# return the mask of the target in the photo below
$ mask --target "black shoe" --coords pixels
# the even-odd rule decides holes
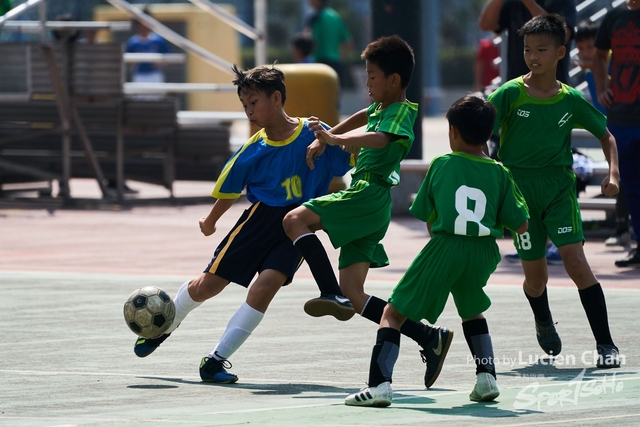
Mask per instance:
[[[168,338],[172,334],[168,333],[169,334],[164,334],[157,338],[150,339],[139,337],[136,342],[134,347],[134,351],[137,356],[142,358],[147,356],[154,352],[158,348],[162,342]]]
[[[596,367],[601,369],[616,368],[620,367],[620,363],[619,352],[617,347],[613,345],[604,344],[602,345],[597,345],[597,349],[598,357]]]
[[[219,361],[211,357],[203,357],[200,366],[199,370],[202,381],[223,384],[231,384],[238,381],[238,377],[231,373],[227,372],[225,368],[231,368],[232,366],[230,362],[226,359]]]
[[[553,320],[550,315],[548,320],[544,322],[535,321],[536,334],[537,340],[541,348],[549,355],[556,356],[561,352],[562,346],[561,340],[556,330]]]
[[[435,335],[431,342],[423,348],[420,352],[423,362],[427,364],[424,379],[425,385],[428,389],[435,383],[440,373],[453,338],[454,332],[444,327],[434,326],[433,331]]]
[[[614,261],[617,267],[635,267],[640,266],[640,254],[638,254],[637,248],[630,251],[627,257],[623,259]]]
[[[304,306],[304,310],[309,316],[318,317],[328,315],[334,316],[337,319],[343,321],[349,320],[355,313],[353,306],[349,300],[346,297],[333,294],[324,294],[317,298],[307,301]]]

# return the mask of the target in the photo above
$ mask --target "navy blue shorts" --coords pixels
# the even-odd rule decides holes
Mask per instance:
[[[218,276],[247,288],[256,274],[268,269],[280,271],[288,277],[285,285],[291,282],[295,273],[302,261],[302,256],[285,233],[282,224],[284,216],[299,205],[293,205],[285,207],[272,207],[256,201],[250,208],[246,209],[235,225],[218,246],[210,263],[204,271]]]

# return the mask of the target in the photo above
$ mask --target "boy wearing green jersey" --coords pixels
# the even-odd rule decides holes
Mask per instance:
[[[527,229],[527,207],[523,197],[506,168],[492,159],[483,151],[491,134],[497,110],[493,105],[479,97],[469,95],[454,102],[447,114],[450,146],[453,152],[434,159],[410,209],[412,214],[426,223],[431,239],[417,256],[392,292],[384,311],[371,357],[368,387],[347,397],[344,404],[351,406],[388,406],[392,399],[391,386],[393,367],[398,357],[400,341],[400,328],[407,319],[419,320],[425,318],[430,322],[435,322],[445,307],[449,294],[453,296],[458,313],[463,321],[463,332],[476,365],[476,384],[470,396],[471,401],[491,401],[500,394],[495,380],[495,366],[491,339],[483,313],[492,304],[483,289],[500,260],[496,238],[503,236],[503,226],[523,234]]]
[[[320,296],[309,301],[303,307],[310,316],[332,315],[340,320],[347,320],[356,312],[375,323],[379,323],[386,303],[383,299],[365,293],[364,284],[369,268],[384,267],[390,263],[381,243],[391,221],[391,188],[400,182],[400,162],[405,158],[415,138],[413,128],[418,112],[418,105],[406,100],[406,90],[413,72],[415,60],[412,48],[398,36],[380,38],[370,43],[361,54],[366,64],[368,90],[373,102],[370,106],[354,114],[327,132],[319,126],[315,126],[317,139],[307,149],[307,161],[313,169],[313,159],[328,145],[344,145],[359,150],[350,188],[333,194],[312,199],[287,214],[283,222],[285,231],[306,261],[321,292]],[[401,331],[422,346],[421,355],[427,366],[424,379],[427,389],[436,381],[453,337],[453,331],[424,324],[418,320],[405,322]],[[348,301],[331,292],[339,285],[324,247],[314,232],[323,229],[328,235],[334,247],[340,248],[339,264],[340,288]],[[345,134],[365,125],[366,132]]]
[[[514,242],[521,260],[525,277],[523,288],[534,315],[538,343],[546,353],[554,356],[560,353],[562,346],[551,315],[547,295],[548,272],[545,257],[545,245],[547,234],[559,250],[566,271],[579,290],[580,298],[596,341],[598,356],[597,368],[611,368],[620,366],[618,350],[610,334],[605,298],[600,284],[591,269],[583,250],[584,239],[580,212],[575,189],[575,176],[572,171],[571,132],[574,127],[584,128],[598,138],[609,166],[609,172],[602,182],[601,191],[605,196],[615,196],[619,190],[619,174],[616,141],[606,127],[606,118],[576,90],[556,80],[556,68],[559,60],[567,53],[562,44],[565,37],[564,19],[554,14],[535,16],[518,31],[525,41],[524,58],[531,72],[506,83],[488,97],[498,110],[494,132],[500,131],[500,146],[498,157],[511,171],[528,204],[530,214],[529,227],[526,233],[514,235]]]

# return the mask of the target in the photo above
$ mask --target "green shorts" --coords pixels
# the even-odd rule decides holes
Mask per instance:
[[[340,248],[339,267],[341,269],[358,262],[369,262],[372,268],[382,267],[389,264],[388,256],[380,242],[386,234],[391,218],[391,202],[390,187],[382,183],[375,183],[354,179],[350,187],[345,190],[310,200],[302,204],[320,216],[322,225],[335,248]]]
[[[444,308],[451,292],[459,315],[464,320],[485,312],[490,307],[491,301],[483,290],[490,276],[495,270],[500,259],[499,250],[494,237],[476,237],[435,234],[414,260],[392,292],[389,301],[398,312],[416,322],[425,319],[434,325]]]
[[[581,215],[577,199],[575,174],[570,170],[562,167],[549,167],[533,170],[511,169],[514,179],[521,191],[528,205],[530,217],[527,232],[520,235],[514,233],[514,243],[519,255],[522,260],[531,261],[545,258],[547,235],[557,247],[584,241]]]

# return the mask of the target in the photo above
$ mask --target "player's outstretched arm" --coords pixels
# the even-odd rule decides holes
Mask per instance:
[[[362,109],[341,122],[332,128],[330,131],[333,134],[343,134],[367,125],[367,109]]]
[[[200,229],[204,236],[208,236],[212,234],[216,231],[216,223],[225,212],[234,204],[237,199],[217,199],[207,217],[200,218],[199,223]]]
[[[603,181],[601,187],[602,194],[609,197],[614,196],[619,193],[619,182],[620,178],[618,164],[618,155],[616,142],[614,137],[607,129],[604,136],[600,140],[605,157],[609,165],[609,172]]]

